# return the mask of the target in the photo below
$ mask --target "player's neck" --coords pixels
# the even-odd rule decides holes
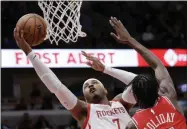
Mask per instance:
[[[158,101],[158,98],[154,103],[147,105],[142,105],[141,104],[140,109],[148,109],[154,107]]]
[[[110,105],[110,103],[107,97],[104,97],[99,103],[99,104]]]

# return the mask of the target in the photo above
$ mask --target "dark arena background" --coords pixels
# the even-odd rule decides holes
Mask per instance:
[[[81,8],[81,15],[80,20],[83,31],[87,33],[87,37],[83,38],[80,37],[76,43],[71,43],[67,44],[62,41],[58,45],[52,44],[47,40],[40,45],[33,48],[39,54],[41,58],[53,71],[66,86],[77,96],[83,100],[82,85],[85,80],[92,77],[100,79],[108,90],[110,99],[123,91],[126,86],[121,82],[116,79],[87,67],[83,59],[80,55],[80,50],[89,49],[88,51],[94,53],[95,56],[102,59],[103,63],[109,66],[115,67],[139,74],[144,73],[154,74],[153,70],[138,56],[133,56],[129,53],[134,50],[126,45],[118,44],[110,35],[113,30],[109,23],[109,17],[114,16],[121,20],[132,36],[158,56],[167,68],[174,82],[178,95],[178,101],[187,116],[187,36],[187,13],[187,2],[108,2],[84,1]],[[22,16],[28,13],[35,13],[44,16],[36,1],[18,2],[1,1],[1,44],[2,48],[1,87],[1,118],[2,126],[6,126],[10,129],[78,129],[79,127],[69,112],[65,110],[54,95],[50,93],[41,81],[28,61],[23,53],[18,48],[13,37],[13,30],[18,19]],[[131,110],[130,115],[133,115],[137,108],[136,106]]]

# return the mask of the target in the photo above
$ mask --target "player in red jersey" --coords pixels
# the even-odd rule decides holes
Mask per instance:
[[[123,44],[127,44],[133,48],[139,53],[155,72],[155,77],[151,77],[144,75],[139,75],[135,77],[131,83],[132,87],[132,91],[137,102],[141,110],[136,112],[132,119],[132,120],[126,128],[127,129],[137,129],[135,128],[142,129],[187,129],[185,118],[183,115],[183,112],[177,102],[177,95],[174,86],[173,82],[167,70],[159,59],[152,53],[146,48],[133,38],[131,36],[120,21],[115,18],[111,18],[111,19],[110,23],[115,30],[117,34],[111,33],[112,38],[113,37],[119,42]]]

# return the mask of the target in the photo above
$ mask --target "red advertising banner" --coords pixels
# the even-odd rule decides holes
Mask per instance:
[[[151,49],[152,53],[153,53],[160,59],[165,66],[173,67],[178,66],[187,66],[187,49],[160,49],[162,50],[157,49],[153,49],[152,51]],[[148,66],[148,65],[142,57],[138,54],[138,63],[140,67],[143,67]]]

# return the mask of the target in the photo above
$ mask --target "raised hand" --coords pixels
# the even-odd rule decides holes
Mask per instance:
[[[30,53],[32,50],[32,48],[30,46],[25,40],[23,36],[24,34],[23,30],[20,30],[18,26],[17,28],[14,29],[14,37],[19,48],[23,50],[24,51],[26,55]]]
[[[121,43],[127,43],[132,37],[131,36],[124,26],[121,22],[121,21],[114,17],[111,17],[111,19],[109,21],[111,25],[116,32],[116,34],[115,34],[112,32],[110,33],[113,38],[117,41]]]
[[[94,57],[83,51],[82,50],[82,55],[85,56],[88,61],[86,64],[91,67],[95,70],[98,71],[103,72],[105,68],[104,64],[103,64],[95,57]]]

